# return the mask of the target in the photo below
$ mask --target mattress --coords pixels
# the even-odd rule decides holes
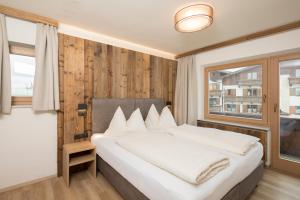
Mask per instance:
[[[97,154],[147,197],[153,200],[172,200],[181,200],[185,199],[194,200],[218,200],[228,193],[231,189],[245,178],[258,166],[263,154],[263,146],[259,143],[254,147],[244,156],[237,155],[223,150],[207,146],[205,147],[213,151],[225,154],[230,160],[230,166],[225,169],[207,181],[199,185],[193,185],[184,181],[169,173],[143,160],[127,151],[115,143],[115,138],[106,136],[102,134],[94,134],[92,137],[92,143],[96,145],[96,150]]]

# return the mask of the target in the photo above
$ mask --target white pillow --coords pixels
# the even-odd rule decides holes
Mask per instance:
[[[127,124],[125,116],[120,106],[119,106],[115,112],[113,117],[110,123],[109,127],[106,131],[105,133],[109,133],[111,135],[119,135],[124,131],[127,129]]]
[[[129,119],[127,121],[127,126],[128,130],[132,131],[141,130],[146,130],[145,122],[144,122],[141,112],[139,108],[137,108],[131,115]]]
[[[162,128],[166,128],[175,127],[177,126],[172,114],[168,107],[166,105],[162,111],[161,116],[160,114],[159,127]]]
[[[159,121],[160,117],[154,104],[152,104],[150,108],[147,116],[145,122],[146,127],[149,129],[154,130],[152,129],[157,129],[159,126]]]

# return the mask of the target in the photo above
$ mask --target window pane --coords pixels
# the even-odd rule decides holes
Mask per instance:
[[[233,68],[209,72],[209,113],[211,114],[231,116],[247,118],[262,119],[262,65],[253,65],[255,66],[250,66]]]
[[[33,57],[10,54],[11,69],[12,79],[12,96],[32,96],[33,90],[33,83],[35,71],[35,58]]]
[[[300,59],[293,60],[283,61],[279,63],[280,69],[280,75],[279,79],[280,83],[280,133],[280,157],[283,158],[295,161],[300,162],[300,96],[299,98],[300,93],[299,88],[300,90]]]

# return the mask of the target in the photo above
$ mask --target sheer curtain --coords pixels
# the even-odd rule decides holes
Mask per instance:
[[[58,110],[59,108],[59,91],[58,68],[58,41],[57,28],[52,26],[41,24],[37,24],[37,29],[35,49],[36,63],[36,68],[34,80],[33,96],[32,101],[33,110],[37,111]]]
[[[193,125],[197,124],[198,104],[197,99],[197,78],[196,63],[195,56],[189,56],[187,57],[181,58],[178,60],[177,75],[175,94],[175,112],[174,112],[177,123],[180,125],[185,123]]]
[[[5,15],[4,15],[0,13],[0,113],[10,114],[11,110],[11,75],[10,64],[9,51],[9,47],[7,35],[6,23],[5,19]]]

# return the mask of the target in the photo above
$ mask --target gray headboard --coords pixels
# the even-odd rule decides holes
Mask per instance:
[[[106,129],[107,129],[112,118],[118,106],[120,106],[122,109],[125,115],[126,119],[128,119],[131,114],[136,108],[140,108],[143,118],[145,119],[151,105],[154,104],[159,113],[161,112],[164,107],[165,107],[166,103],[163,99],[93,99],[93,113],[92,111],[93,119],[93,133],[104,133]]]

